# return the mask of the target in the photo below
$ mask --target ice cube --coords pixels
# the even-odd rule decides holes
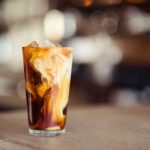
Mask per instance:
[[[29,47],[33,47],[37,48],[39,45],[36,41],[32,41],[28,46]]]
[[[55,47],[55,45],[51,42],[48,40],[43,41],[45,42],[39,43],[39,47],[42,48]]]

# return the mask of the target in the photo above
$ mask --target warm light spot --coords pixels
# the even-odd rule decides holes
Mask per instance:
[[[93,0],[84,0],[84,6],[89,6],[93,4]]]

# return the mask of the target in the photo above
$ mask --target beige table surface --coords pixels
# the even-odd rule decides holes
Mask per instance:
[[[68,113],[69,114],[67,122],[66,133],[65,135],[50,138],[29,136],[27,126],[27,120],[26,111],[20,111],[0,113],[0,150],[29,150],[33,149],[40,150],[150,150],[150,106],[139,107],[133,108],[120,108],[100,106],[89,106],[85,108],[70,109]]]

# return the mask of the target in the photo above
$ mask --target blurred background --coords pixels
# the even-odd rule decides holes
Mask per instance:
[[[65,46],[73,47],[74,58],[73,63],[72,77],[70,99],[70,107],[78,107],[88,105],[101,105],[105,104],[126,107],[144,105],[150,103],[150,0],[25,0],[0,0],[0,110],[8,110],[25,108],[26,106],[24,87],[23,65],[22,58],[22,51],[21,47],[28,44],[34,40],[39,41],[43,41],[47,39],[53,41],[58,42]]]

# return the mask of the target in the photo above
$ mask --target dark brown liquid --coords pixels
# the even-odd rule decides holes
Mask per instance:
[[[25,78],[26,94],[28,113],[28,120],[30,129],[45,130],[59,130],[64,128],[66,120],[67,108],[68,99],[70,83],[70,77],[67,66],[71,69],[71,57],[72,55],[70,49],[61,47],[56,47],[54,46],[46,48],[40,48],[36,42],[34,42],[27,46],[23,48],[24,68]],[[68,62],[69,59],[69,64]]]
[[[60,129],[63,129],[65,125],[65,121],[66,121],[64,118],[63,122],[59,122],[58,120],[52,120],[52,113],[47,111],[48,110],[43,110],[44,108],[44,101],[45,101],[47,96],[51,94],[52,94],[51,88],[46,91],[43,97],[41,97],[37,94],[36,87],[37,85],[42,83],[41,79],[41,75],[33,69],[32,68],[29,64],[30,63],[26,62],[24,64],[24,68],[26,83],[27,81],[29,82],[33,85],[32,89],[34,93],[34,95],[26,90],[27,105],[28,113],[28,117],[29,127],[32,129],[42,130],[46,130],[48,128],[53,127],[51,128],[60,127]],[[64,115],[66,115],[67,111],[67,107],[65,107],[63,111]],[[48,113],[43,113],[46,112]]]

